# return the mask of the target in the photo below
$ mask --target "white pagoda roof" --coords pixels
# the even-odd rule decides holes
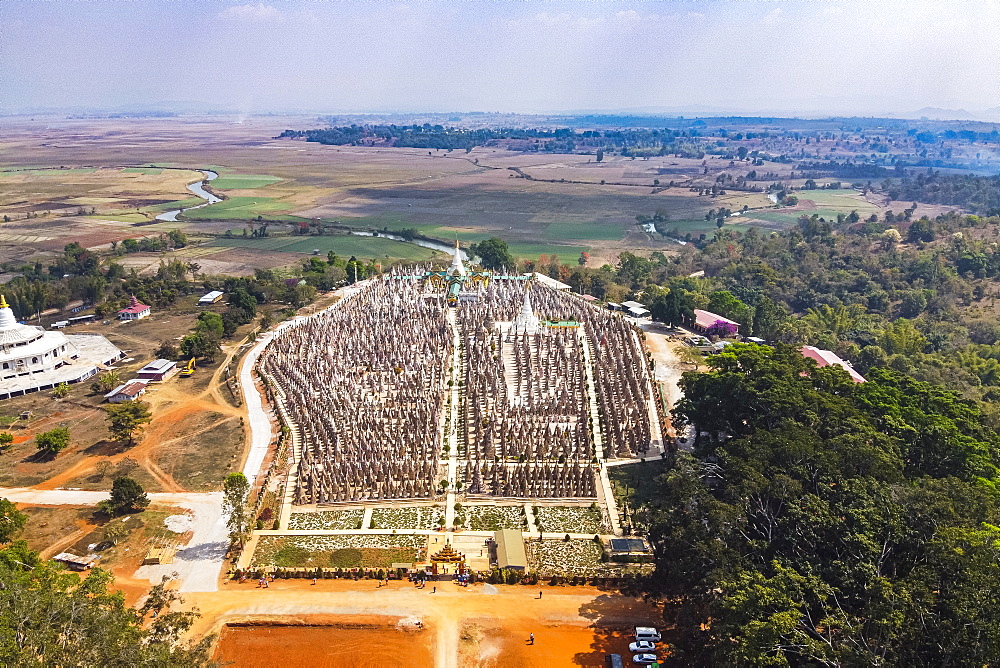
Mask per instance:
[[[45,333],[44,328],[20,324],[15,317],[12,310],[7,303],[4,297],[0,294],[0,347],[14,346],[38,339]]]
[[[453,260],[447,272],[450,275],[466,276],[467,272],[461,258],[461,252],[458,240],[456,240]]]

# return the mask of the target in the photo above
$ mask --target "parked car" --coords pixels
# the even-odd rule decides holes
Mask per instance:
[[[633,657],[633,663],[646,665],[654,663],[658,660],[656,654],[645,653],[643,654],[638,654]]]
[[[646,640],[639,640],[629,644],[629,650],[633,653],[646,653],[655,651],[656,645],[654,642]]]

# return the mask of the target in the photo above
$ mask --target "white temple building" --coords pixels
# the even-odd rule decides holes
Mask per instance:
[[[57,331],[47,331],[40,327],[20,324],[2,295],[0,295],[0,400],[44,389],[50,389],[62,383],[77,383],[92,377],[102,369],[123,358],[124,354],[103,336],[87,334],[67,335]]]

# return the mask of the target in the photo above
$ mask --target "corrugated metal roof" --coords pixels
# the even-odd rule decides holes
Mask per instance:
[[[504,529],[495,532],[494,536],[497,544],[497,564],[499,568],[515,568],[526,569],[528,565],[524,545],[522,532],[514,529]]]

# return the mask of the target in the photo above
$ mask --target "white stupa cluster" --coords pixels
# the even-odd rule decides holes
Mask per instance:
[[[59,331],[46,331],[42,327],[20,324],[4,298],[0,295],[0,400],[40,390],[49,389],[63,383],[77,383],[92,377],[124,356],[122,352],[103,336],[79,334],[67,335]]]
[[[459,455],[459,480],[464,494],[516,498],[595,498],[598,459],[644,454],[650,446],[649,372],[637,331],[625,320],[575,297],[518,276],[496,276],[475,285],[464,283],[462,295],[474,289],[476,298],[453,300],[436,284],[415,271],[374,280],[337,306],[277,335],[261,357],[262,369],[280,385],[289,414],[301,433],[295,500],[299,504],[321,504],[380,499],[427,499],[439,494],[448,456]],[[458,384],[458,453],[445,452],[441,437],[449,383]],[[450,370],[456,333],[460,346],[460,367]],[[457,256],[447,276],[467,276]]]

